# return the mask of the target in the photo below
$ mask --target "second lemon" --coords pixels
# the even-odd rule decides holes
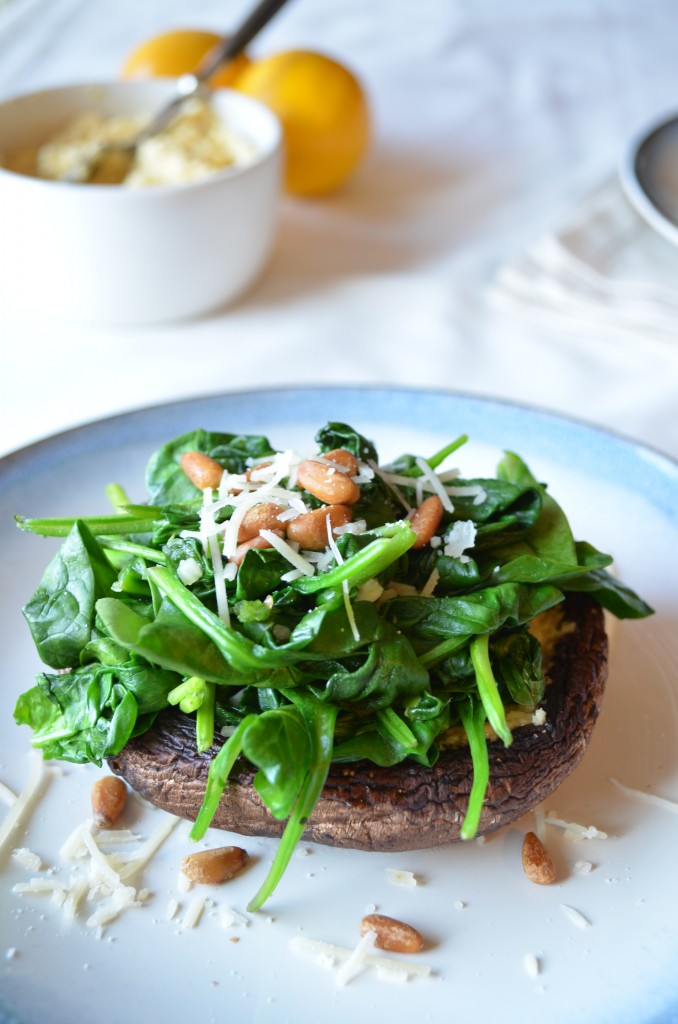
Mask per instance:
[[[365,91],[353,73],[337,62],[321,54],[303,50],[296,50],[279,53],[253,62],[239,75],[234,84],[235,88],[261,101],[276,113],[283,126],[286,150],[286,187],[289,192],[300,195],[320,195],[334,190],[344,183],[357,167],[367,150],[370,134],[370,115]]]

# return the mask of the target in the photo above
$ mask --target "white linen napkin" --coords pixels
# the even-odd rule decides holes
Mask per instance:
[[[552,229],[545,232],[498,269],[489,289],[490,298],[494,305],[577,329],[606,329],[624,336],[678,345],[678,249],[652,229],[635,211],[625,196],[616,177],[596,187]]]

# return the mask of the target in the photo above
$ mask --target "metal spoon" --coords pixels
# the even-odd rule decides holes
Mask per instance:
[[[177,95],[162,108],[136,136],[124,142],[104,143],[94,152],[85,155],[64,179],[70,182],[90,182],[102,160],[114,154],[116,158],[116,181],[106,183],[118,183],[123,181],[130,168],[140,144],[162,130],[172,119],[186,101],[197,94],[201,88],[220,67],[237,56],[285,4],[288,0],[261,0],[235,32],[209,53],[194,73],[181,76],[177,81]]]

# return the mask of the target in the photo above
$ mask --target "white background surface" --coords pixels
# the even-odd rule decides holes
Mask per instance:
[[[292,0],[253,49],[260,53],[299,46],[321,49],[352,65],[367,85],[374,115],[375,139],[371,156],[349,188],[331,200],[283,202],[274,258],[261,282],[236,306],[198,322],[147,329],[107,330],[58,325],[0,308],[0,452],[6,452],[63,428],[117,412],[186,396],[283,384],[368,383],[442,387],[523,402],[586,419],[678,456],[678,342],[652,346],[602,330],[541,327],[492,308],[485,294],[497,267],[573,208],[592,186],[613,174],[623,145],[641,123],[678,103],[677,6],[672,0],[418,0]],[[670,936],[675,936],[675,913],[666,897],[673,848],[661,817],[661,841],[648,844],[635,805],[619,800],[609,822],[627,843],[583,853],[602,865],[592,887],[547,894],[556,909],[544,918],[538,892],[527,910],[521,892],[508,888],[519,918],[546,923],[524,943],[489,928],[497,943],[488,951],[488,915],[494,927],[505,920],[486,896],[486,861],[465,865],[467,886],[445,873],[445,898],[469,901],[469,918],[454,919],[452,982],[469,980],[467,1019],[477,1019],[477,991],[500,991],[491,967],[499,965],[523,1020],[556,1019],[555,998],[586,970],[599,999],[618,988],[619,962],[614,943],[627,926],[644,948],[637,986],[632,962],[625,962],[621,972],[646,1005],[675,974],[674,945],[655,923],[662,907],[670,911]],[[0,96],[52,84],[114,77],[130,47],[146,36],[173,26],[230,28],[248,5],[240,0],[13,0],[0,11]],[[664,614],[621,634],[641,637],[652,654],[650,681],[658,697],[642,720],[642,758],[623,781],[676,797],[669,769],[675,753],[675,709],[670,716],[676,582],[670,567],[646,581],[647,564],[635,548],[624,570]],[[637,724],[630,689],[621,688],[588,763],[597,787],[585,789],[592,776],[577,775],[556,806],[563,815],[596,814],[609,805],[607,751],[614,750],[620,775]],[[260,1007],[291,970],[288,958],[271,960],[273,983],[251,982],[239,1002],[281,1021],[280,1004]],[[290,984],[319,997],[344,1021],[346,1004],[312,966],[294,966]],[[400,991],[382,988],[365,1003],[365,988],[348,989],[354,1020],[403,1002]],[[350,943],[354,917],[374,895],[372,880],[353,874],[359,893],[331,938]],[[636,642],[617,645],[617,663],[630,687],[645,669]],[[593,914],[596,926],[583,937],[564,922],[556,904],[561,898]],[[615,552],[639,543],[648,520],[614,522]],[[520,966],[524,952],[548,956],[544,977],[532,986]],[[337,878],[321,870],[339,863],[331,851],[319,852],[312,868],[323,890]],[[327,937],[313,908],[299,918],[309,935]],[[503,878],[502,846],[487,844],[488,859]],[[416,1017],[420,989],[405,989],[408,1018]],[[261,924],[255,938],[283,946],[280,934]],[[431,910],[441,906],[439,887],[421,888]],[[175,848],[160,865],[166,881],[176,866]],[[44,977],[31,956],[23,962],[31,980]],[[251,876],[233,898],[239,907],[250,894]],[[407,917],[406,892],[390,908]],[[18,788],[22,778],[16,763],[9,781]],[[591,947],[611,966],[601,973]],[[662,722],[668,723],[660,745],[653,740]],[[424,1005],[421,1019],[443,1019]],[[441,964],[449,951],[444,945],[432,958]],[[197,994],[212,991],[207,973]],[[252,942],[233,947],[249,956]],[[120,978],[130,962],[120,953]],[[488,970],[476,967],[487,953]]]
[[[260,283],[237,306],[197,322],[117,331],[54,324],[0,308],[0,451],[7,452],[59,429],[115,412],[186,396],[275,384],[362,383],[434,386],[525,402],[586,419],[678,455],[678,340],[648,347],[598,326],[589,330],[535,324],[493,309],[485,294],[496,268],[567,211],[592,186],[614,172],[623,144],[639,125],[677,102],[678,66],[675,55],[678,8],[671,0],[533,0],[465,2],[450,0],[371,0],[292,0],[252,49],[256,54],[300,46],[322,50],[353,66],[369,90],[376,131],[371,155],[350,187],[330,200],[283,202],[274,258]],[[146,36],[173,26],[229,29],[248,6],[240,0],[143,0],[13,0],[0,10],[0,96],[52,84],[114,77],[129,49]],[[216,226],[228,247],[228,225]]]

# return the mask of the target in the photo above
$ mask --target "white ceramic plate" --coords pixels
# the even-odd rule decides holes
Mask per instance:
[[[678,116],[674,114],[662,118],[643,128],[631,139],[622,156],[620,167],[620,179],[628,199],[645,221],[674,245],[678,245]]]
[[[664,457],[620,438],[539,411],[446,393],[393,390],[327,389],[246,393],[192,400],[121,416],[57,436],[6,458],[1,465],[2,614],[0,618],[3,713],[0,723],[0,780],[18,793],[30,772],[29,735],[11,720],[14,701],[40,668],[19,609],[31,593],[55,544],[17,531],[12,515],[91,514],[106,509],[103,486],[115,479],[137,500],[143,500],[142,468],[156,445],[193,427],[265,432],[275,445],[311,448],[315,430],[329,419],[344,419],[377,441],[383,459],[405,451],[427,453],[463,431],[473,439],[454,461],[468,472],[491,472],[504,447],[519,451],[567,509],[577,535],[616,555],[619,574],[658,610],[654,618],[614,626],[609,687],[591,747],[580,767],[546,806],[562,819],[595,826],[610,837],[571,843],[555,826],[546,826],[559,871],[559,883],[543,888],[526,881],[519,862],[522,833],[535,825],[533,815],[486,842],[397,855],[358,853],[304,845],[264,912],[252,916],[249,926],[222,927],[216,907],[208,908],[195,929],[180,928],[190,899],[177,885],[179,859],[190,849],[184,823],[177,827],[138,882],[151,891],[146,906],[127,911],[96,939],[82,912],[70,926],[48,896],[18,896],[11,887],[31,874],[4,856],[0,889],[0,987],[6,1022],[61,1024],[65,1021],[232,1021],[241,1024],[345,1024],[346,1020],[426,1021],[487,1019],[632,1024],[678,1021],[678,920],[675,875],[678,817],[666,807],[648,805],[617,790],[609,780],[678,802],[678,468]],[[428,946],[415,960],[432,966],[433,977],[393,985],[369,970],[340,988],[334,971],[289,949],[299,935],[351,947],[358,941],[358,922],[370,904],[421,929]],[[26,829],[15,834],[14,843],[40,854],[44,877],[69,877],[58,851],[64,839],[89,813],[89,787],[98,770],[67,765],[53,773]],[[241,912],[262,879],[276,844],[270,840],[237,840],[252,854],[251,868],[211,897]],[[132,801],[127,820],[141,835],[150,835],[164,815]],[[414,888],[388,882],[386,868],[406,868],[419,880]],[[583,914],[590,926],[581,929],[565,914],[562,904]],[[536,956],[540,973],[531,977],[523,958]],[[171,898],[182,906],[174,919],[166,919]],[[574,866],[583,860],[593,866],[587,875]],[[225,835],[210,833],[210,844],[222,843]]]

